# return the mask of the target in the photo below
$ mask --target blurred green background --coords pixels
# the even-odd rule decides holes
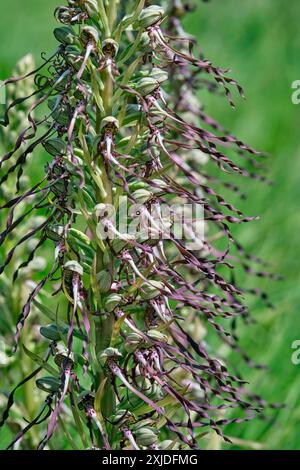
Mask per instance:
[[[284,281],[278,282],[247,279],[246,287],[263,286],[268,292],[276,308],[270,311],[261,305],[252,305],[257,324],[250,327],[240,327],[241,343],[255,361],[267,364],[270,370],[261,372],[241,366],[246,377],[252,383],[252,390],[261,394],[270,401],[285,402],[285,408],[272,414],[277,420],[257,420],[249,424],[236,426],[226,430],[227,434],[236,438],[234,448],[253,448],[259,446],[268,449],[300,449],[300,366],[293,365],[291,360],[293,340],[300,339],[300,306],[299,267],[300,251],[299,244],[300,214],[298,207],[300,196],[300,148],[298,127],[300,120],[300,107],[291,103],[292,82],[300,78],[300,39],[299,30],[300,2],[295,0],[214,0],[208,3],[198,1],[199,5],[197,12],[189,16],[185,26],[191,33],[197,36],[205,55],[217,65],[230,68],[233,76],[244,86],[247,99],[243,101],[236,97],[237,110],[233,111],[222,97],[204,96],[203,100],[209,114],[216,118],[236,135],[251,145],[270,154],[268,162],[270,178],[275,181],[272,187],[240,180],[240,185],[249,196],[247,201],[238,205],[250,215],[259,214],[262,220],[239,230],[240,238],[252,253],[263,257],[273,265],[273,270],[285,277]],[[41,51],[51,51],[54,46],[51,30],[54,23],[53,10],[60,0],[2,0],[0,23],[1,38],[0,59],[0,80],[7,78],[18,59],[28,52],[33,52],[38,62]]]

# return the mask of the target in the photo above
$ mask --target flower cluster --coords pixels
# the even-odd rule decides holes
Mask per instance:
[[[152,2],[141,0],[68,0],[67,5],[57,8],[55,15],[61,25],[53,31],[58,43],[57,50],[35,71],[6,81],[8,87],[34,76],[35,91],[9,103],[2,123],[8,127],[13,109],[30,99],[27,122],[0,163],[2,170],[1,185],[11,177],[16,183],[18,194],[0,207],[7,212],[7,225],[1,236],[2,243],[29,216],[42,209],[45,218],[10,248],[0,268],[1,273],[10,265],[20,245],[35,236],[40,241],[28,258],[30,263],[41,247],[53,250],[53,262],[34,284],[17,322],[15,338],[16,349],[21,338],[25,352],[39,366],[20,385],[38,375],[36,387],[47,394],[41,410],[16,436],[10,448],[35,426],[47,421],[47,429],[38,446],[41,450],[47,445],[58,427],[65,431],[72,447],[79,448],[68,428],[76,428],[82,448],[143,449],[199,448],[205,436],[214,433],[228,441],[223,429],[227,424],[248,421],[267,406],[261,398],[250,393],[242,379],[231,372],[225,363],[205,340],[206,328],[211,329],[231,348],[239,353],[252,366],[251,359],[240,348],[234,329],[237,319],[250,320],[249,312],[242,299],[246,289],[238,286],[234,273],[238,264],[246,271],[261,276],[273,276],[251,267],[262,262],[246,252],[233,236],[231,225],[252,222],[256,217],[247,216],[218,193],[217,187],[222,185],[236,193],[240,191],[234,182],[218,177],[218,172],[267,181],[260,170],[263,156],[227,131],[206,113],[198,97],[198,89],[224,93],[233,106],[231,91],[234,87],[242,96],[242,89],[227,73],[203,57],[194,39],[183,30],[182,17],[193,8],[191,1],[175,0]],[[38,311],[52,323],[40,327],[40,337],[48,344],[36,351],[27,349],[22,331],[32,310]],[[42,154],[48,154],[44,177],[22,193],[20,182],[28,160],[38,158]],[[134,222],[142,231],[146,224],[152,231],[147,238],[125,232],[110,216],[112,207],[116,212],[125,196],[129,205],[128,223]],[[171,230],[166,232],[162,206],[176,212],[187,204],[192,208],[190,218],[184,219],[181,234]],[[16,208],[32,200],[30,209],[15,219]],[[8,418],[13,401],[11,396],[1,424]],[[254,289],[254,293],[268,302],[264,293]],[[192,215],[197,208],[201,208],[201,218]],[[199,225],[206,236],[199,239]]]

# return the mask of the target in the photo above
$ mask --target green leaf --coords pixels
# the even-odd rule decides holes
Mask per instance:
[[[54,376],[58,377],[58,371],[51,366],[42,358],[36,354],[31,351],[27,349],[25,345],[23,345],[23,349],[26,355],[30,358],[36,363],[43,368],[48,372]]]
[[[88,449],[89,445],[87,441],[84,429],[82,424],[82,420],[79,412],[77,400],[75,395],[73,393],[71,403],[73,403],[71,407],[71,409],[76,427],[77,432],[82,442],[84,447]]]

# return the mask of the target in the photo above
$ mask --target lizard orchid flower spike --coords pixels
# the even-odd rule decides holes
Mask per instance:
[[[243,298],[246,293],[257,295],[269,306],[267,295],[258,289],[238,285],[237,271],[241,268],[250,275],[275,278],[263,268],[264,262],[246,251],[231,232],[232,225],[254,222],[256,217],[246,215],[218,192],[223,188],[243,197],[237,182],[245,177],[268,183],[262,169],[264,156],[227,131],[205,111],[198,96],[203,89],[224,94],[233,106],[232,88],[243,94],[242,89],[226,70],[217,67],[202,56],[194,38],[184,31],[181,18],[192,9],[192,2],[184,0],[126,0],[70,0],[54,12],[61,25],[53,31],[58,43],[56,51],[35,70],[7,80],[5,84],[10,89],[34,77],[35,88],[12,98],[1,121],[7,133],[16,107],[30,103],[17,134],[0,161],[0,183],[15,184],[17,194],[7,199],[0,209],[8,218],[0,236],[0,243],[9,250],[0,261],[0,273],[10,268],[23,244],[32,238],[39,241],[27,260],[18,267],[16,277],[39,253],[51,252],[53,259],[35,281],[17,321],[16,348],[22,343],[25,353],[39,366],[15,388],[21,387],[45,368],[50,377],[36,379],[39,390],[48,392],[48,399],[40,401],[42,410],[13,442],[25,443],[24,434],[38,428],[43,435],[38,448],[44,448],[61,432],[65,432],[71,448],[132,449],[201,448],[203,440],[213,432],[227,443],[226,424],[247,422],[270,406],[247,387],[238,374],[232,374],[229,358],[209,344],[208,328],[229,348],[239,353],[249,366],[258,367],[240,347],[235,328],[237,322],[252,319]],[[41,325],[39,338],[41,343],[34,351],[26,348],[26,327],[39,312],[52,323]],[[11,236],[22,221],[42,213],[43,219],[11,244]],[[39,170],[28,181],[28,186],[24,191],[21,179],[23,174],[39,167],[41,153],[48,159],[44,174]],[[15,389],[12,393],[1,423],[2,427],[9,416]]]

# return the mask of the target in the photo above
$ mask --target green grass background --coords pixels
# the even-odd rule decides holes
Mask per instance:
[[[204,4],[199,0],[199,10],[188,18],[186,25],[190,32],[196,35],[206,56],[218,65],[232,68],[232,74],[245,88],[247,100],[243,101],[236,97],[237,111],[231,110],[226,101],[217,97],[204,96],[204,100],[210,114],[251,145],[269,153],[269,173],[275,184],[270,187],[241,180],[240,185],[249,195],[248,201],[239,205],[249,213],[261,215],[261,220],[240,230],[240,237],[253,253],[262,256],[272,263],[275,271],[285,276],[285,281],[264,283],[276,308],[270,311],[261,305],[254,305],[254,314],[258,324],[253,327],[240,327],[242,345],[256,361],[268,364],[269,370],[265,372],[245,369],[244,374],[251,383],[254,391],[260,393],[270,401],[282,401],[286,403],[286,408],[274,413],[276,421],[255,421],[249,424],[236,426],[227,430],[227,434],[243,440],[257,442],[270,449],[300,449],[300,367],[291,363],[291,343],[300,337],[300,260],[299,236],[300,224],[299,202],[300,198],[300,144],[299,140],[300,108],[291,103],[291,83],[300,78],[300,39],[299,30],[300,2],[296,0],[216,0]],[[16,61],[28,52],[33,52],[37,60],[41,51],[51,51],[54,44],[51,31],[54,24],[53,10],[60,0],[2,0],[0,22],[0,79],[5,79],[10,73]],[[259,280],[250,280],[248,286],[258,286],[263,283]],[[251,445],[245,442],[235,448],[247,448]]]

